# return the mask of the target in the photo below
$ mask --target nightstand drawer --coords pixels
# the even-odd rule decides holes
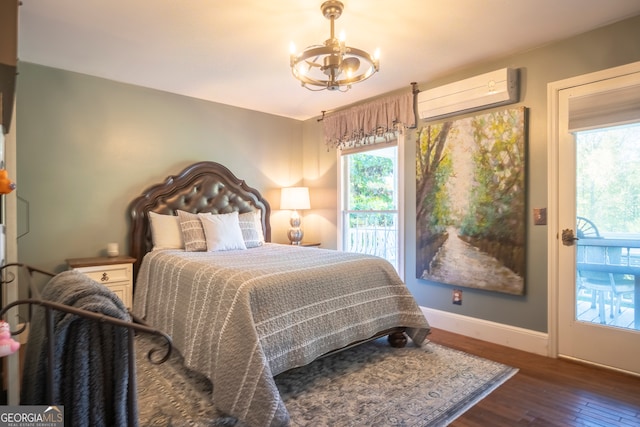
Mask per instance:
[[[109,289],[124,303],[125,307],[130,308],[132,306],[131,302],[130,287],[127,281],[123,283],[112,283],[105,286]]]
[[[75,268],[76,270],[81,272],[97,282],[105,284],[112,282],[124,281],[127,282],[131,280],[132,276],[132,268],[131,264],[114,264],[116,265]]]

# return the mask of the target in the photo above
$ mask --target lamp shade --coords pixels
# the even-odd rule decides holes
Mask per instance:
[[[280,209],[295,210],[301,210],[310,209],[310,203],[309,192],[308,187],[287,187],[281,189],[281,196]]]

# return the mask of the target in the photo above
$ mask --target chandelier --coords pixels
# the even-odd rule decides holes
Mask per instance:
[[[373,56],[363,50],[346,46],[343,36],[338,40],[334,34],[334,28],[335,20],[341,16],[344,6],[342,2],[329,0],[324,2],[321,6],[321,10],[325,18],[330,19],[330,38],[325,41],[323,45],[310,46],[300,53],[296,53],[293,44],[291,48],[290,64],[294,77],[301,81],[302,86],[313,91],[327,90],[345,92],[350,89],[352,84],[365,80],[379,70],[379,51]]]

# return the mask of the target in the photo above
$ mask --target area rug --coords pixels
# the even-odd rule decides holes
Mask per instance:
[[[419,349],[410,343],[403,349],[391,348],[384,338],[358,346],[277,376],[276,381],[291,418],[292,426],[318,427],[377,426],[446,426],[516,373],[517,369],[430,342]],[[211,395],[212,385],[206,378],[184,367],[180,356],[176,351],[165,364],[155,365],[146,360],[147,352],[157,343],[148,337],[136,336],[138,380],[138,399],[140,426],[206,426],[245,427],[242,423],[217,413],[212,404]]]

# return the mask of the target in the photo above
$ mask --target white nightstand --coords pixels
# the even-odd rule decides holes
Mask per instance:
[[[100,257],[84,258],[66,259],[67,263],[70,268],[78,271],[88,276],[99,283],[103,284],[115,293],[123,302],[128,309],[132,309],[133,277],[133,264],[136,260],[134,258],[126,256],[119,256],[117,257]]]

